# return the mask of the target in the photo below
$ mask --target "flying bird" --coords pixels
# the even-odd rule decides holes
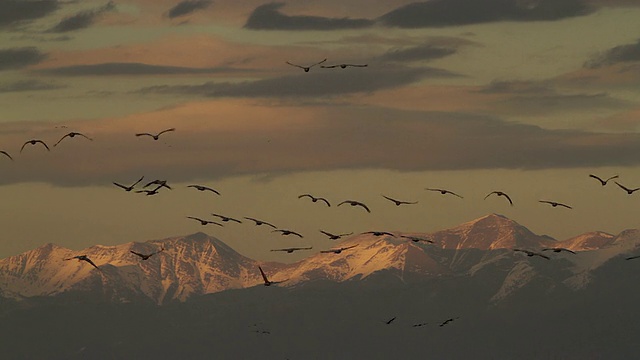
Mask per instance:
[[[223,224],[218,223],[218,222],[201,219],[196,217],[189,216],[185,217],[191,219],[201,222],[199,223],[204,226],[210,224],[218,225],[219,226],[223,226]]]
[[[20,152],[22,152],[24,148],[27,144],[34,145],[38,143],[42,144],[49,152],[50,150],[46,143],[41,140],[37,139],[31,139],[33,140],[26,141],[22,146]]]
[[[540,203],[545,203],[549,204],[553,207],[555,207],[559,206],[564,207],[570,209],[572,209],[572,207],[568,205],[562,203],[551,201],[543,200],[539,200]]]
[[[186,187],[194,188],[198,190],[199,191],[209,191],[214,193],[218,195],[222,195],[218,191],[209,187],[200,185],[189,185]]]
[[[166,180],[159,180],[157,179],[150,182],[143,186],[143,188],[146,188],[152,185],[159,185],[159,188],[164,187],[170,190],[172,190],[172,188],[168,185]]]
[[[395,203],[396,206],[399,206],[403,204],[416,204],[419,202],[415,201],[415,202],[402,201],[391,198],[384,195],[382,195],[384,198]]]
[[[428,323],[420,323],[416,324],[413,324],[412,327],[420,327],[428,325]]]
[[[228,217],[223,215],[212,213],[211,215],[215,216],[221,219],[221,221],[226,222],[233,221],[238,223],[242,223],[243,222],[234,218]]]
[[[3,150],[0,150],[0,153],[4,155],[9,158],[9,159],[13,161],[14,160],[11,155],[7,152]]]
[[[628,257],[624,260],[631,260],[635,259],[640,258],[640,255],[636,255],[634,256]]]
[[[282,236],[291,235],[295,235],[301,238],[303,238],[304,237],[300,234],[294,231],[283,229],[277,229],[272,231],[273,232],[280,232]]]
[[[136,252],[132,250],[130,250],[130,252],[140,257],[142,261],[147,260],[152,256],[159,253],[164,251],[165,249],[163,246],[161,249],[155,252],[148,254],[144,254]]]
[[[493,191],[486,195],[484,199],[485,199],[490,196],[490,195],[495,194],[498,196],[502,196],[506,198],[509,202],[512,207],[513,205],[513,203],[510,197],[505,193],[501,191]]]
[[[457,317],[455,318],[450,318],[446,320],[439,324],[439,327],[442,327],[455,320],[459,318]]]
[[[158,140],[160,135],[165,134],[163,133],[175,131],[175,128],[170,128],[165,130],[164,130],[156,134],[144,133],[137,133],[134,135],[138,137],[141,136],[149,136],[153,138],[154,140]]]
[[[422,241],[427,242],[432,244],[435,242],[429,239],[426,239],[413,236],[401,235],[400,236],[400,237],[408,239],[414,242],[418,242]]]
[[[342,251],[350,249],[355,247],[359,245],[357,244],[354,245],[346,247],[337,248],[326,250],[319,251],[322,253],[331,253],[340,254]]]
[[[596,179],[600,182],[602,186],[605,186],[608,182],[608,181],[619,177],[620,176],[616,175],[610,177],[605,180],[604,180],[597,176],[592,174],[589,174],[589,177]]]
[[[346,203],[352,206],[359,206],[363,208],[368,212],[370,213],[371,212],[369,208],[363,203],[356,201],[350,200],[346,200],[336,205],[339,206]]]
[[[299,199],[304,197],[308,197],[310,198],[312,202],[322,201],[329,207],[331,206],[327,199],[326,199],[322,197],[314,197],[313,195],[307,194],[303,194],[298,196]]]
[[[375,236],[381,236],[385,235],[392,236],[396,236],[393,234],[388,232],[380,231],[368,231],[370,232],[365,232],[361,234],[373,234]]]
[[[112,183],[115,185],[123,189],[128,192],[132,191],[136,185],[142,181],[144,177],[143,175],[142,177],[135,182],[135,183],[130,186],[125,186],[121,184],[114,182]]]
[[[277,281],[270,281],[267,277],[263,270],[259,265],[258,267],[264,281],[264,285],[267,286],[284,282],[287,280]]]
[[[293,253],[294,251],[305,250],[310,250],[313,248],[311,247],[291,247],[291,248],[273,249],[270,251],[280,251],[288,253]]]
[[[269,226],[275,229],[276,228],[278,228],[274,225],[265,221],[249,217],[243,217],[246,219],[250,220],[254,222],[256,226],[265,225]]]
[[[330,240],[335,240],[339,239],[344,236],[352,235],[353,233],[354,232],[349,233],[339,234],[334,234],[321,230],[319,230],[320,232],[329,237]]]
[[[307,66],[303,66],[291,63],[291,62],[287,61],[285,62],[289,65],[300,68],[304,70],[304,72],[309,72],[311,68],[320,64],[324,63],[327,59],[325,57],[325,59],[321,61],[311,65]]]
[[[342,63],[344,64],[326,65],[322,65],[321,68],[339,68],[337,67],[344,69],[348,67],[366,67],[369,65],[367,64],[350,64]]]
[[[81,133],[77,132],[70,132],[65,135],[59,140],[54,145],[54,147],[58,145],[61,141],[68,137],[70,138],[74,138],[76,136],[80,136],[85,138],[91,141],[93,141],[94,140]]]
[[[85,255],[79,255],[70,258],[66,258],[63,260],[67,260],[78,259],[78,261],[85,261],[87,262],[100,271],[101,271],[95,264],[94,262]]]
[[[538,256],[545,259],[550,260],[550,259],[548,256],[535,252],[527,250],[519,249],[513,249],[513,251],[526,253],[525,254],[529,257]]]
[[[394,317],[386,321],[383,322],[388,325],[392,323],[396,318],[395,315]]]
[[[443,195],[450,194],[456,196],[460,198],[464,198],[463,197],[456,193],[445,189],[433,188],[425,188],[425,190],[432,191],[441,192],[439,193]]]
[[[618,186],[627,192],[627,194],[631,195],[632,194],[636,191],[640,190],[640,188],[636,188],[632,189],[628,188],[621,184],[616,181],[614,181]]]
[[[572,254],[577,254],[573,251],[565,248],[554,247],[556,248],[545,248],[541,250],[544,251],[552,251],[556,253],[559,253],[563,251],[566,252],[568,252]]]

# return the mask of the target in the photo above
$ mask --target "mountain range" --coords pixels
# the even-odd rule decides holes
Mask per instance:
[[[640,252],[640,230],[626,230],[617,235],[596,231],[559,241],[548,236],[535,234],[523,226],[501,215],[491,214],[453,228],[431,233],[397,233],[390,235],[358,234],[336,243],[336,247],[354,247],[339,253],[317,253],[292,264],[258,261],[241,255],[220,240],[202,233],[143,242],[134,242],[113,246],[96,245],[79,251],[70,250],[50,243],[18,255],[0,260],[0,296],[11,299],[23,299],[83,293],[116,303],[145,302],[163,304],[227,290],[250,288],[264,283],[257,267],[263,268],[271,280],[282,281],[278,286],[290,288],[326,281],[340,283],[369,280],[410,283],[435,279],[440,280],[468,278],[492,282],[490,302],[498,302],[511,297],[542,278],[550,286],[557,286],[575,291],[589,286],[594,272],[607,263],[620,260]],[[550,260],[536,256],[530,257],[513,249],[537,251],[552,247],[563,247],[576,253],[544,251]],[[84,261],[63,260],[80,254],[87,255],[99,267],[100,272]],[[162,248],[166,249],[145,261],[130,252],[151,253]]]

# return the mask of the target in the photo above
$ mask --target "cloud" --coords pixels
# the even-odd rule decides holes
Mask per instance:
[[[71,129],[85,133],[93,138],[92,142],[70,141],[48,152],[29,147],[16,159],[11,172],[4,173],[0,180],[2,184],[33,181],[69,186],[108,184],[114,179],[138,178],[141,174],[166,178],[173,182],[184,182],[199,179],[215,179],[248,174],[279,174],[304,171],[323,171],[345,169],[383,169],[407,171],[486,169],[542,169],[611,166],[640,166],[640,133],[609,134],[568,130],[550,130],[531,125],[507,122],[497,117],[462,113],[426,111],[407,111],[380,107],[262,106],[243,100],[226,99],[192,104],[150,113],[133,115],[125,118],[90,121],[64,122]],[[54,143],[65,133],[47,124],[6,124],[0,124],[0,141],[9,153],[16,154],[27,136]],[[157,142],[133,136],[136,132],[155,131],[176,126],[176,130]]]
[[[210,0],[184,0],[173,7],[168,11],[167,16],[172,19],[178,17],[182,16],[187,15],[196,11],[205,9],[211,5],[214,2]]]
[[[59,2],[56,0],[34,0],[30,1],[18,0],[0,0],[0,27],[17,25],[24,22],[39,19],[52,13],[59,8]]]
[[[76,65],[42,69],[37,71],[48,75],[67,76],[85,76],[136,75],[142,76],[149,75],[181,75],[208,74],[227,73],[241,71],[249,71],[225,67],[200,68],[160,65],[156,65],[140,63],[100,63],[102,64]]]
[[[65,86],[37,80],[21,80],[13,82],[4,84],[0,83],[0,93],[16,92],[33,91],[53,90],[58,89],[66,87]]]
[[[374,22],[368,19],[334,18],[302,15],[294,16],[285,15],[279,11],[285,4],[275,2],[259,6],[251,13],[244,26],[246,29],[261,30],[328,30],[351,29],[358,29],[372,26]]]
[[[621,63],[636,62],[640,62],[640,39],[634,44],[622,45],[614,47],[598,55],[587,61],[583,66],[587,68],[596,68],[613,65]]]
[[[214,97],[304,97],[340,95],[353,93],[370,92],[382,89],[394,88],[416,82],[425,78],[458,76],[445,70],[433,68],[380,68],[376,69],[370,67],[365,70],[359,69],[315,69],[308,73],[304,73],[267,79],[234,83],[227,82],[223,83],[208,82],[200,85],[177,85],[157,86],[144,88],[139,91],[145,93],[187,94]]]
[[[400,62],[406,62],[430,60],[441,58],[454,54],[457,50],[455,48],[439,46],[431,44],[424,44],[422,45],[390,50],[378,57],[378,60]]]
[[[23,47],[21,48],[16,48],[0,49],[0,71],[5,70],[17,69],[40,63],[49,56],[34,47]]]
[[[432,0],[425,2],[416,2],[400,7],[385,14],[378,19],[383,24],[387,26],[407,28],[440,27],[475,24],[502,21],[550,21],[585,15],[593,11],[584,0]]]
[[[99,8],[91,10],[82,11],[65,18],[48,30],[48,32],[57,33],[62,33],[87,28],[95,22],[99,16],[106,12],[113,11],[115,8],[115,3],[111,1],[109,3]]]

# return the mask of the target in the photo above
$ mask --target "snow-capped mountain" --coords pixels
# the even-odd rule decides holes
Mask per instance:
[[[429,234],[413,233],[395,233],[391,235],[357,234],[335,244],[336,249],[354,246],[339,253],[317,253],[293,264],[265,263],[244,257],[221,241],[202,233],[140,243],[134,242],[113,246],[96,245],[78,252],[50,244],[0,261],[0,295],[16,299],[89,291],[105,299],[118,302],[149,301],[159,304],[177,300],[182,302],[192,296],[261,285],[263,281],[257,267],[261,265],[272,281],[286,281],[279,286],[292,286],[322,280],[337,282],[356,281],[380,275],[402,282],[410,282],[432,279],[470,278],[488,284],[492,301],[501,301],[536,282],[541,286],[562,286],[572,289],[583,288],[589,284],[592,272],[609,262],[635,254],[640,243],[640,230],[628,230],[616,236],[600,232],[589,233],[562,241],[534,234],[523,226],[501,215],[492,214],[449,229]],[[543,252],[551,259],[511,251],[516,248],[540,251],[544,247],[564,247],[574,250],[578,254]],[[83,260],[64,260],[77,255],[87,255],[101,270],[96,269]],[[130,251],[149,254],[162,250],[145,261]]]

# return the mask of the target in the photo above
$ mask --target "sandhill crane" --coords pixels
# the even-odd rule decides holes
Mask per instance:
[[[383,197],[388,200],[393,202],[396,206],[399,206],[405,204],[416,204],[419,202],[415,201],[416,202],[403,201],[395,199],[392,198],[384,195],[380,195]]]
[[[284,236],[289,235],[293,235],[303,238],[303,236],[297,232],[285,229],[277,229],[272,231],[273,232],[279,232]]]
[[[445,189],[433,188],[425,188],[425,190],[439,192],[443,195],[450,194],[456,196],[460,198],[464,198],[462,196],[456,193]]]
[[[204,226],[210,224],[212,224],[217,225],[222,227],[224,225],[214,221],[205,220],[197,217],[187,216],[186,218],[195,220],[200,222],[200,224]]]
[[[254,222],[256,226],[265,225],[269,226],[275,229],[277,228],[276,226],[268,222],[261,220],[249,217],[243,217],[246,219],[250,220]]]
[[[168,185],[166,180],[159,180],[157,179],[150,182],[143,186],[143,188],[146,188],[152,185],[157,185],[160,187],[164,187],[170,190],[172,190],[172,188]]]
[[[83,261],[87,262],[100,271],[101,271],[95,263],[85,255],[80,255],[69,258],[65,258],[64,260],[67,260],[78,259],[78,261]]]
[[[165,130],[164,130],[156,134],[146,133],[137,133],[134,135],[138,137],[143,136],[149,136],[153,138],[154,140],[158,140],[160,136],[161,135],[165,133],[175,131],[175,128],[170,128]]]
[[[490,196],[490,195],[495,194],[498,196],[502,196],[506,198],[509,202],[512,207],[513,205],[513,203],[510,197],[505,193],[501,191],[493,191],[486,195],[484,199],[485,199]]]
[[[320,232],[329,237],[330,240],[335,240],[339,239],[344,236],[352,235],[353,233],[354,232],[349,233],[339,234],[334,234],[321,230],[319,230]]]
[[[264,281],[264,285],[267,286],[280,283],[287,281],[288,280],[276,281],[270,281],[267,277],[263,270],[259,265],[258,267]]]
[[[41,140],[37,139],[33,139],[25,142],[22,146],[20,151],[21,153],[27,144],[34,145],[38,143],[42,144],[47,150],[48,151],[50,151],[50,149],[47,145],[46,143]]]
[[[541,200],[538,201],[541,203],[545,203],[549,204],[553,207],[561,206],[562,207],[569,208],[567,209],[572,209],[572,207],[568,205],[561,203],[553,201]]]
[[[576,254],[575,252],[569,249],[557,247],[553,247],[555,248],[543,248],[542,251],[552,251],[556,253],[564,252],[568,252],[572,254]]]
[[[401,238],[405,238],[410,240],[414,242],[427,242],[432,244],[435,242],[431,240],[413,236],[401,235],[400,236]]]
[[[604,180],[601,178],[595,175],[591,174],[589,174],[589,177],[596,179],[600,182],[602,186],[603,186],[607,185],[608,181],[614,179],[619,178],[619,176],[617,175],[612,176]]]
[[[206,186],[198,185],[189,185],[186,187],[194,188],[198,190],[199,191],[209,191],[214,193],[218,195],[222,195],[218,191],[212,188]]]
[[[80,136],[85,138],[91,141],[93,141],[94,140],[81,133],[77,132],[69,132],[61,138],[54,144],[54,147],[58,145],[61,141],[68,137],[70,138],[74,138],[76,136]]]
[[[447,319],[441,323],[440,322],[439,327],[442,327],[452,322],[457,319],[459,318],[457,317],[455,318],[451,318]]]
[[[343,64],[327,65],[321,65],[321,68],[338,68],[344,69],[348,67],[366,67],[369,65],[367,64],[353,64],[341,63]]]
[[[276,252],[281,252],[292,253],[296,251],[303,250],[310,250],[313,248],[311,247],[290,247],[292,248],[273,249],[269,251]]]
[[[633,188],[633,189],[625,187],[625,186],[621,184],[616,181],[615,182],[619,187],[627,192],[627,194],[631,195],[632,194],[636,191],[640,190],[640,188]]]
[[[300,68],[304,70],[304,72],[309,72],[311,68],[320,64],[324,63],[327,59],[325,57],[325,59],[314,64],[308,66],[304,66],[296,64],[294,64],[288,61],[286,61],[287,64],[292,66]]]
[[[394,315],[394,317],[388,320],[384,321],[385,324],[388,325],[392,323],[394,320],[395,322],[396,317]]]
[[[210,214],[214,216],[215,216],[221,219],[222,222],[227,222],[231,221],[239,223],[241,223],[243,222],[237,219],[222,215],[213,213]]]
[[[304,197],[308,197],[310,198],[312,202],[322,201],[323,202],[329,207],[331,206],[327,199],[326,199],[322,197],[314,197],[313,195],[307,194],[303,194],[298,196],[299,199]]]
[[[391,233],[383,231],[368,231],[370,232],[365,232],[361,234],[372,234],[375,236],[382,236],[384,235],[391,236],[395,237],[395,235]]]
[[[164,251],[166,249],[163,247],[161,247],[161,249],[155,252],[148,254],[144,254],[130,250],[130,252],[140,257],[142,261],[147,260],[152,256]]]
[[[525,253],[528,257],[538,256],[545,259],[550,260],[550,259],[548,256],[535,252],[527,250],[521,249],[513,249],[513,251],[517,252],[521,252]]]
[[[348,204],[352,206],[359,206],[363,208],[368,212],[370,213],[371,212],[370,210],[364,203],[356,201],[350,200],[346,200],[336,205],[339,206],[343,204]]]
[[[329,253],[340,254],[341,252],[355,247],[359,245],[357,244],[354,245],[346,247],[335,248],[333,249],[319,251],[322,253]]]
[[[132,191],[136,185],[142,181],[144,177],[145,176],[143,176],[130,186],[126,186],[115,182],[112,183],[128,192]]]

